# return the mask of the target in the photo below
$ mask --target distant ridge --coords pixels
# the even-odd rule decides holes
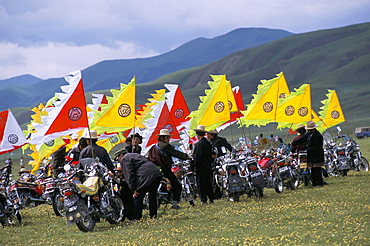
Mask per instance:
[[[13,85],[29,85],[34,84],[43,80],[39,78],[32,75],[26,74],[24,75],[22,75],[7,79],[1,80],[0,81],[0,88],[2,88]]]

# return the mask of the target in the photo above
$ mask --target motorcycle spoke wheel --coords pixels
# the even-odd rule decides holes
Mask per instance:
[[[111,224],[116,224],[120,222],[124,216],[124,208],[122,200],[120,196],[116,195],[110,198],[111,208],[112,210],[110,215],[108,216],[107,217],[108,222]]]
[[[276,186],[275,187],[275,191],[278,193],[282,193],[283,191],[284,186],[283,181],[279,180],[278,179]]]
[[[369,170],[369,163],[366,158],[362,157],[361,156],[361,161],[359,165],[360,169],[360,171],[364,171],[368,172]]]
[[[81,199],[78,201],[81,211],[82,220],[81,221],[76,223],[77,227],[82,231],[84,232],[88,232],[93,231],[93,230],[95,226],[95,221],[92,215],[88,213],[88,210],[84,200]]]
[[[65,212],[64,202],[60,201],[60,197],[61,197],[60,191],[57,191],[53,196],[52,201],[52,205],[55,215],[61,217],[65,217]]]

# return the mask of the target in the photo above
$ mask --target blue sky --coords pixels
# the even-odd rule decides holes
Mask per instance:
[[[186,1],[156,0],[105,0],[65,0],[61,1],[39,0],[0,0],[0,80],[26,74],[30,74],[44,79],[64,76],[75,70],[83,69],[103,60],[141,58],[162,54],[198,37],[212,38],[242,27],[260,27],[285,30],[295,33],[302,33],[345,26],[359,23],[370,22],[370,0],[343,1],[339,0],[313,0],[309,1],[267,0],[190,0]]]

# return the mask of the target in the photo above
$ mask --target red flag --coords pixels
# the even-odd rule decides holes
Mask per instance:
[[[166,94],[167,98],[166,102],[167,102],[170,113],[176,127],[180,126],[182,123],[188,121],[186,118],[190,113],[187,104],[183,95],[178,85],[169,84],[165,84],[165,86],[169,91],[170,92]]]

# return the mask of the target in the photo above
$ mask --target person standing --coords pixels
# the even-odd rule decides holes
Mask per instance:
[[[172,209],[180,209],[179,205],[182,189],[182,185],[171,170],[172,165],[174,164],[172,157],[175,157],[179,159],[186,160],[192,158],[187,154],[182,152],[175,149],[169,142],[172,135],[169,133],[168,129],[161,129],[158,135],[158,140],[157,144],[153,145],[148,152],[148,159],[155,164],[160,167],[164,177],[165,177],[170,181],[172,188],[173,198],[173,202]],[[191,203],[192,206],[195,203]]]
[[[98,140],[97,132],[94,130],[88,131],[88,129],[86,129],[83,136],[86,139],[88,146],[81,151],[79,159],[88,158],[94,158],[98,157],[100,162],[106,166],[113,174],[114,172],[114,166],[110,157],[105,148],[97,145],[96,143]]]
[[[207,197],[210,205],[214,203],[214,194],[212,184],[212,169],[214,160],[212,156],[212,146],[210,142],[205,138],[206,131],[204,125],[198,125],[197,129],[193,129],[196,133],[197,139],[199,140],[195,145],[193,154],[194,162],[194,166],[201,200],[202,204],[207,204]]]
[[[72,158],[71,160],[72,162],[77,161],[79,161],[80,154],[83,149],[87,147],[87,142],[85,138],[81,137],[79,140],[78,146],[77,146],[70,150],[67,154],[68,157]]]
[[[142,143],[142,136],[140,134],[136,133],[135,134],[129,137],[126,141],[127,144],[125,148],[126,149],[128,153],[136,153],[141,154],[142,149],[141,146],[138,145]]]
[[[159,186],[160,182],[162,178],[162,174],[154,163],[151,162],[143,156],[139,154],[135,153],[126,153],[126,151],[122,151],[121,153],[118,153],[117,158],[118,158],[122,168],[123,175],[128,186],[133,195],[134,203],[134,219],[139,220],[142,218],[143,202],[145,196],[148,191],[149,195],[149,212],[150,218],[156,218],[157,216],[158,203],[157,200],[157,190]]]
[[[53,174],[56,179],[60,173],[64,173],[65,172],[63,168],[65,164],[65,157],[67,153],[66,150],[66,146],[65,144],[62,146],[56,151],[52,154],[53,158],[53,164],[52,166],[53,170]]]
[[[233,148],[226,138],[225,138],[218,136],[219,132],[216,130],[211,130],[207,133],[207,137],[210,142],[211,142],[212,146],[212,148],[216,148],[218,153],[217,152],[217,157],[222,156],[226,154],[226,150],[229,150],[229,152],[232,152]]]
[[[301,138],[305,135],[306,131],[305,126],[303,124],[299,124],[297,129],[296,130],[296,131],[299,135],[294,138],[292,142],[293,142]],[[306,148],[306,143],[304,142],[296,145],[292,145],[291,150],[292,154],[293,153],[299,154],[300,150],[305,150]]]
[[[323,138],[319,131],[317,131],[317,125],[312,121],[308,121],[305,128],[308,132],[302,137],[292,142],[290,146],[294,146],[302,143],[306,143],[307,149],[307,165],[311,170],[311,175],[313,186],[323,186],[322,168],[321,168],[324,164]]]
[[[20,161],[20,167],[23,168],[25,167],[24,158],[25,157],[21,156]]]

